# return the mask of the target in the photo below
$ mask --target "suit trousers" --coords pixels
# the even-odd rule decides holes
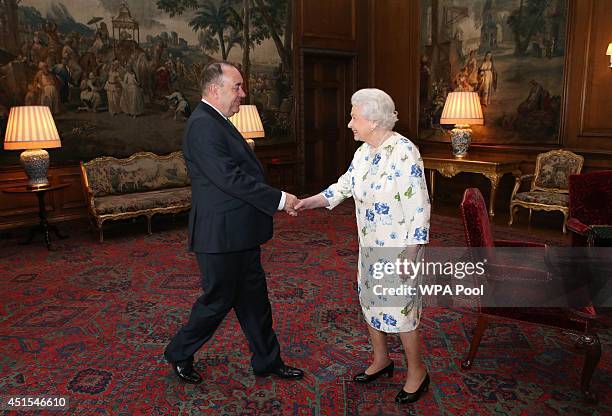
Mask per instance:
[[[283,364],[280,355],[280,346],[272,326],[272,313],[268,295],[265,273],[261,265],[260,257],[261,251],[259,247],[249,250],[227,253],[195,253],[202,276],[202,286],[204,294],[197,299],[192,308],[188,322],[173,338],[166,349],[165,356],[168,361],[175,363],[193,361],[193,356],[211,337],[229,311],[233,308],[243,331],[247,338],[252,355],[251,362],[254,372],[265,372],[274,370]]]

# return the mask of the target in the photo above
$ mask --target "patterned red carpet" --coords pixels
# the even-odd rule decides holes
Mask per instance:
[[[234,314],[230,314],[211,341],[196,357],[196,366],[205,377],[203,385],[180,385],[161,355],[166,342],[187,317],[191,304],[200,292],[198,269],[192,254],[186,252],[185,218],[155,221],[155,234],[146,236],[144,223],[116,225],[106,233],[107,241],[99,245],[96,235],[74,226],[69,239],[54,242],[56,251],[48,252],[39,241],[24,248],[14,238],[0,241],[2,304],[0,316],[0,391],[5,395],[52,395],[68,397],[72,415],[398,415],[591,415],[612,414],[611,386],[610,331],[602,334],[604,355],[592,383],[601,403],[593,408],[581,404],[578,389],[582,361],[568,338],[550,329],[500,321],[490,328],[471,372],[459,368],[475,323],[474,316],[456,309],[427,308],[421,325],[424,341],[424,358],[432,378],[431,390],[414,406],[397,407],[392,400],[402,384],[406,370],[399,339],[392,337],[392,355],[398,369],[392,379],[383,379],[366,386],[351,383],[351,375],[364,369],[370,349],[355,290],[356,241],[353,208],[347,204],[331,213],[324,209],[295,219],[282,214],[277,215],[275,239],[263,248],[263,262],[267,271],[276,327],[286,362],[304,368],[307,377],[297,382],[255,378],[250,368],[248,348]],[[458,219],[435,216],[431,233],[435,245],[463,245],[463,229]],[[519,231],[496,230],[497,238],[518,238]]]

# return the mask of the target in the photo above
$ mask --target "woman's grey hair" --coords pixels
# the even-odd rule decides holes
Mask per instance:
[[[382,90],[374,88],[367,88],[356,91],[351,98],[351,105],[359,107],[362,117],[370,121],[377,123],[379,127],[391,130],[398,120],[397,113],[394,102],[390,96]]]

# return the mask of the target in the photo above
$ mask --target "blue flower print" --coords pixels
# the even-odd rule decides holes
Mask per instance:
[[[332,198],[334,195],[334,191],[328,188],[324,191],[323,195],[327,198]]]
[[[402,137],[401,142],[407,144],[407,150],[410,152],[412,152],[413,149],[412,144],[408,139]]]
[[[372,161],[373,164],[376,165],[380,162],[381,158],[381,156],[378,152],[374,157]]]
[[[416,177],[421,177],[423,172],[422,173],[422,169],[416,164],[413,164],[411,168],[411,176]]]
[[[387,325],[392,326],[396,326],[397,322],[391,315],[387,314],[383,314],[383,320]]]
[[[381,214],[388,214],[389,212],[389,205],[384,203],[377,202],[376,201],[375,206],[376,213]]]
[[[376,329],[380,329],[381,325],[381,323],[379,319],[375,317],[371,317],[371,323]]]
[[[368,268],[368,275],[373,278],[374,278],[374,265],[372,264],[370,264]],[[362,265],[363,267],[363,262]]]
[[[375,210],[379,218],[379,223],[385,225],[391,225],[392,223],[392,217],[390,213],[390,209],[388,204],[384,203],[376,202],[374,205]]]
[[[370,209],[366,209],[366,215],[365,213],[366,220],[370,222],[374,221],[374,212]]]
[[[428,228],[426,227],[419,227],[415,229],[414,235],[414,239],[417,241],[426,241],[428,234]]]

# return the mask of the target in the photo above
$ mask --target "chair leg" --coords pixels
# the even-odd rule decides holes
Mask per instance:
[[[529,210],[528,223],[528,225],[531,225],[532,211],[531,207]]]
[[[592,376],[600,360],[601,354],[601,344],[596,334],[581,335],[577,341],[577,346],[584,349],[585,359],[582,372],[581,381],[581,393],[582,391],[584,401],[592,404],[597,403],[597,397],[595,393],[590,390],[590,384]]]
[[[97,222],[97,227],[99,234],[99,242],[102,243],[103,241],[103,221],[98,223]]]
[[[466,370],[470,369],[472,365],[480,344],[483,335],[487,327],[488,323],[488,318],[482,315],[478,317],[477,325],[471,342],[469,351],[468,355],[461,365],[462,369]]]

